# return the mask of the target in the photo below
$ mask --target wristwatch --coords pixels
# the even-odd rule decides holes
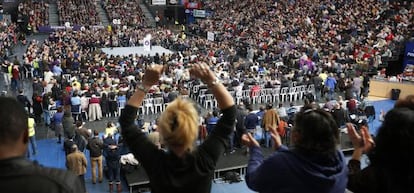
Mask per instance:
[[[150,90],[146,88],[145,88],[143,84],[142,83],[138,83],[137,87],[136,88],[141,91],[145,93],[146,93]]]

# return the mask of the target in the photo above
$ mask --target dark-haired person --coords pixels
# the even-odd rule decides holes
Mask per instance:
[[[393,109],[387,112],[375,138],[375,143],[368,131],[368,127],[362,127],[359,134],[352,125],[347,124],[348,132],[354,147],[354,151],[351,159],[348,164],[349,170],[349,174],[348,189],[355,193],[410,193],[414,192],[414,126],[414,95],[410,95],[403,99],[398,100]],[[368,153],[370,164],[365,168],[361,170],[361,165],[360,160],[363,153]]]
[[[291,133],[291,142],[294,146],[289,149],[281,143],[280,135],[272,128],[271,133],[276,151],[265,160],[260,148],[259,144],[250,133],[244,134],[242,139],[245,145],[250,148],[250,157],[247,168],[246,179],[247,186],[252,190],[263,193],[269,192],[326,193],[339,193],[345,192],[347,181],[347,170],[343,153],[337,149],[339,138],[339,130],[335,121],[329,113],[321,109],[311,106],[307,106],[295,115],[295,119],[294,126]]]
[[[277,129],[280,120],[276,110],[274,109],[272,104],[268,104],[266,107],[266,110],[264,114],[262,119],[263,133],[263,137],[265,141],[265,147],[271,147],[271,136],[270,131],[273,130]]]
[[[127,103],[123,111],[119,120],[122,130],[122,135],[125,139],[126,143],[134,155],[143,166],[149,177],[151,190],[152,193],[170,192],[189,193],[209,193],[211,190],[212,179],[216,164],[219,158],[225,151],[228,144],[230,134],[233,130],[236,116],[236,108],[232,97],[225,87],[216,77],[206,64],[200,64],[192,65],[189,70],[191,76],[201,79],[202,82],[207,85],[217,100],[222,115],[216,126],[208,137],[202,144],[197,147],[194,146],[198,134],[199,118],[197,110],[193,103],[184,99],[178,98],[171,102],[160,116],[158,123],[158,129],[164,141],[167,151],[161,150],[147,138],[146,134],[141,131],[134,123],[137,116],[137,112],[146,94],[151,87],[158,82],[163,72],[164,67],[160,65],[152,65],[147,67],[142,82],[138,85],[136,90]]]
[[[0,130],[0,188],[1,192],[11,192],[15,193],[32,192],[75,193],[82,192],[82,187],[76,175],[70,172],[61,170],[42,167],[24,158],[27,151],[29,139],[29,134],[27,121],[28,117],[24,107],[16,100],[12,98],[0,97],[0,115],[1,119]]]

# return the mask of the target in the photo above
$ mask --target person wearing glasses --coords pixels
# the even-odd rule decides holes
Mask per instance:
[[[220,82],[212,70],[204,63],[192,65],[189,70],[190,74],[195,78],[199,78],[211,91],[217,100],[222,115],[208,137],[202,144],[197,147],[195,145],[198,133],[199,124],[199,117],[196,109],[193,103],[184,99],[178,98],[171,102],[160,116],[158,122],[158,129],[166,147],[166,151],[159,148],[133,123],[137,116],[138,109],[141,105],[146,93],[153,85],[157,84],[164,68],[162,65],[151,65],[145,71],[144,77],[134,93],[128,101],[119,119],[121,127],[122,134],[130,150],[142,165],[149,177],[151,193],[171,192],[190,193],[196,192],[199,193],[207,193],[211,192],[211,187],[212,179],[216,164],[219,158],[225,151],[228,146],[229,140],[229,136],[233,130],[236,117],[236,107],[234,104],[233,98],[224,86]]]
[[[343,153],[338,149],[339,137],[339,130],[337,125],[330,113],[318,108],[315,106],[305,106],[296,114],[293,128],[291,132],[291,143],[293,146],[289,148],[282,145],[280,136],[275,129],[270,130],[273,141],[275,152],[265,159],[258,143],[249,132],[243,135],[242,139],[244,144],[250,148],[250,156],[247,167],[246,180],[247,186],[252,190],[263,193],[271,192],[324,193],[333,193],[344,192],[347,184],[347,169]]]

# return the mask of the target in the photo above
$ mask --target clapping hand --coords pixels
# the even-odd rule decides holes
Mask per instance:
[[[360,130],[361,134],[360,134],[356,131],[354,126],[352,124],[348,123],[346,125],[349,137],[352,142],[353,146],[355,150],[360,150],[364,153],[366,153],[370,151],[375,145],[374,141],[368,131],[368,130],[367,126],[362,126]]]
[[[277,131],[277,129],[276,128],[272,128],[268,131],[270,131],[271,136],[274,143],[273,144],[273,149],[276,150],[280,148],[282,144],[282,142],[281,137]]]
[[[215,73],[212,71],[210,69],[208,65],[204,63],[199,63],[195,64],[192,64],[189,71],[191,76],[194,77],[201,79],[202,82],[206,84],[208,84],[212,82],[216,79]]]
[[[257,141],[252,135],[251,133],[246,133],[248,134],[243,134],[241,139],[243,144],[247,146],[248,147],[260,147],[260,145]]]
[[[143,83],[144,86],[149,87],[153,86],[154,85],[158,82],[160,78],[164,68],[163,65],[150,65],[150,66],[146,68],[142,83]]]

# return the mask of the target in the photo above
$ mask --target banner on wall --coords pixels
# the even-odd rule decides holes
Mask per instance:
[[[194,9],[193,12],[193,16],[197,18],[205,18],[206,16],[206,12],[207,11],[203,10]]]
[[[166,5],[166,2],[168,1],[164,0],[152,0],[152,5]]]
[[[405,52],[404,56],[403,69],[408,65],[414,65],[414,42],[407,42],[406,45]]]

